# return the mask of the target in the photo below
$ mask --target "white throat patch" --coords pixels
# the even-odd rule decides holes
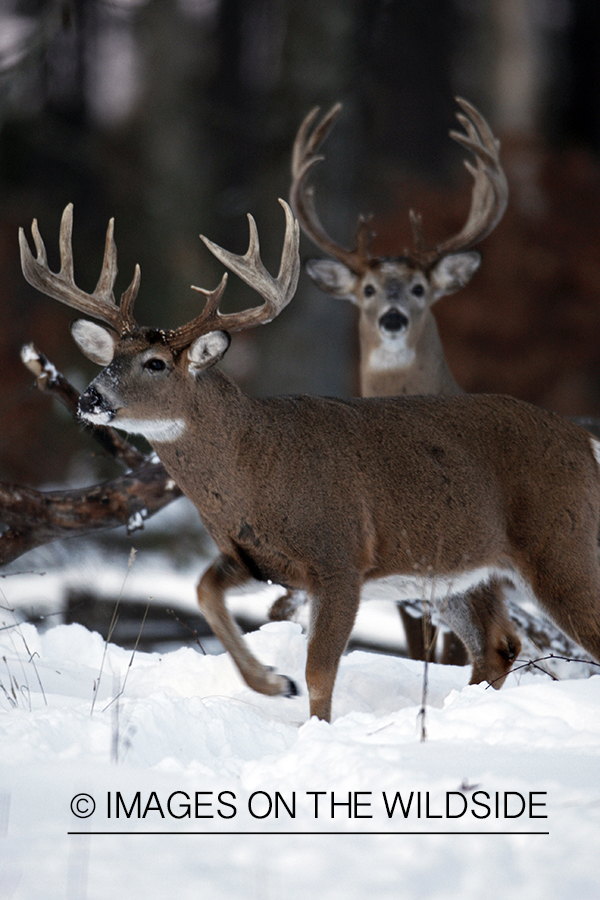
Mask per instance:
[[[115,428],[124,430],[129,433],[141,435],[147,439],[150,443],[157,442],[163,442],[168,443],[176,441],[185,432],[185,421],[182,419],[162,419],[158,420],[146,419],[129,419],[125,418],[113,420],[112,424]]]
[[[414,362],[416,355],[414,349],[407,347],[405,342],[404,337],[392,338],[384,336],[382,342],[379,347],[371,351],[368,358],[368,366],[373,371],[387,371],[411,366]]]

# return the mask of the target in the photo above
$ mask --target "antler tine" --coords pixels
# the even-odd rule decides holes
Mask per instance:
[[[248,214],[250,234],[248,250],[244,255],[237,255],[223,249],[201,234],[201,238],[208,248],[221,262],[261,295],[265,301],[263,305],[236,313],[220,315],[215,307],[207,321],[210,326],[196,333],[200,334],[210,330],[219,329],[229,331],[237,331],[267,323],[276,317],[291,300],[295,292],[300,271],[299,248],[299,228],[290,208],[286,202],[280,199],[280,203],[284,209],[286,218],[286,227],[281,262],[277,278],[273,278],[265,268],[260,258],[260,250],[256,224],[252,216]]]
[[[114,238],[114,218],[110,218],[108,225],[105,240],[105,247],[101,272],[94,292],[94,296],[109,298],[111,303],[115,304],[113,292],[117,274],[117,253]],[[73,257],[71,245],[72,217],[72,206],[71,204],[70,215],[68,248],[63,248],[63,235],[61,226],[60,242],[62,271],[66,263],[62,263],[63,255],[63,249],[68,250],[67,258],[70,266],[69,275],[71,281],[73,281],[73,271],[72,267]]]
[[[342,104],[337,102],[311,132],[311,128],[319,112],[319,107],[313,108],[305,118],[299,129],[293,146],[291,167],[292,179],[290,190],[290,204],[305,234],[322,250],[342,262],[355,273],[363,272],[370,258],[370,242],[372,235],[367,222],[360,218],[355,248],[349,251],[336,242],[327,234],[318,217],[314,202],[314,188],[306,185],[309,173],[325,157],[316,153],[330,132],[342,108]]]
[[[294,144],[292,154],[292,171],[293,177],[300,173],[307,161],[311,167],[324,159],[324,156],[315,156],[317,151],[330,132],[342,109],[342,104],[338,101],[322,119],[311,133],[310,128],[321,109],[318,106],[314,107],[304,119],[298,131]]]
[[[467,159],[463,162],[473,178],[471,206],[467,220],[460,232],[437,245],[433,250],[427,252],[417,246],[416,256],[421,264],[429,265],[451,252],[463,251],[469,249],[489,235],[503,217],[508,201],[508,183],[499,159],[500,143],[494,136],[487,122],[474,106],[464,99],[456,97],[457,101],[464,113],[457,113],[457,118],[467,134],[453,130],[448,134],[456,141],[475,156],[476,166]]]
[[[192,285],[192,289],[206,296],[206,304],[201,314],[185,325],[168,333],[167,340],[170,347],[177,352],[190,345],[195,338],[214,330],[237,331],[269,322],[278,315],[294,295],[300,273],[299,246],[299,230],[290,208],[284,200],[279,200],[284,209],[286,217],[286,228],[281,262],[277,278],[273,278],[265,268],[260,258],[259,240],[255,220],[248,214],[250,235],[248,250],[244,255],[237,255],[223,249],[204,236],[200,236],[210,251],[225,265],[261,294],[266,302],[261,306],[233,314],[221,314],[218,309],[227,281],[227,273],[224,274],[220,284],[213,292]]]
[[[121,321],[121,330],[123,333],[133,331],[136,325],[133,315],[133,306],[138,293],[141,279],[141,270],[139,264],[136,264],[132,281],[126,291],[122,294],[119,308]]]
[[[228,276],[225,272],[217,288],[211,291],[192,285],[192,289],[206,297],[206,303],[202,313],[185,325],[171,331],[167,335],[167,342],[173,351],[178,352],[191,344],[196,338],[213,330],[223,329],[220,323],[221,317],[218,311],[218,307],[226,286]]]
[[[116,250],[114,239],[114,219],[110,220],[107,230],[102,270],[95,290],[90,295],[77,287],[74,281],[72,240],[73,204],[68,204],[62,215],[59,237],[61,265],[60,271],[56,274],[49,269],[45,246],[35,218],[32,223],[32,233],[37,255],[34,259],[23,229],[19,228],[19,239],[22,269],[25,279],[36,289],[78,311],[104,322],[122,334],[133,327],[132,306],[139,287],[140,272],[138,266],[131,285],[123,296],[123,308],[118,307],[114,299],[113,289],[117,273]]]

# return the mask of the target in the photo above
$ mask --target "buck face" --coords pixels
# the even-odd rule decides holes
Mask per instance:
[[[448,254],[426,271],[407,258],[387,259],[371,259],[364,273],[355,273],[342,262],[331,260],[308,260],[306,266],[307,272],[320,289],[336,297],[352,301],[359,309],[360,376],[362,396],[378,396],[420,393],[458,393],[445,384],[440,390],[440,354],[433,355],[431,350],[439,341],[431,308],[436,301],[466,285],[480,265],[480,254],[473,251],[460,254]]]
[[[111,425],[127,432],[143,436],[151,443],[170,443],[181,438],[187,429],[190,404],[189,394],[194,390],[196,380],[202,372],[221,359],[229,346],[230,340],[228,333],[217,331],[198,337],[190,346],[177,354],[170,349],[167,333],[149,329],[140,329],[138,333],[120,339],[108,330],[86,320],[79,320],[72,325],[72,335],[84,355],[105,367],[81,396],[79,403],[80,418],[93,425]],[[97,352],[101,344],[103,353]],[[151,397],[151,414],[148,408]]]
[[[249,651],[225,604],[225,591],[254,577],[308,592],[311,602],[306,672],[311,714],[328,720],[337,669],[353,625],[363,587],[367,582],[398,578],[414,593],[437,581],[444,593],[434,598],[469,649],[473,663],[473,681],[506,677],[514,657],[513,633],[500,597],[490,594],[487,604],[473,606],[468,591],[475,584],[486,586],[498,571],[525,585],[567,633],[600,659],[600,574],[597,545],[600,522],[600,472],[596,455],[599,445],[575,425],[505,397],[409,398],[347,400],[307,397],[248,399],[214,364],[229,346],[228,332],[269,322],[293,297],[299,271],[298,228],[286,206],[286,236],[279,275],[274,279],[261,265],[253,219],[249,251],[241,258],[205,241],[218,258],[262,294],[263,305],[227,316],[217,310],[226,280],[213,292],[203,291],[207,302],[201,314],[185,326],[165,333],[138,327],[131,311],[139,283],[139,271],[117,307],[112,292],[117,266],[110,226],[102,273],[94,294],[83,294],[72,281],[71,208],[66,209],[61,227],[61,272],[51,273],[36,224],[33,228],[37,259],[21,231],[22,268],[28,281],[45,293],[101,321],[109,328],[78,323],[73,333],[85,352],[105,367],[82,398],[82,416],[147,435],[168,472],[194,504],[221,553],[199,580],[197,595],[202,612],[249,686],[265,694],[292,694],[296,689],[289,679],[259,662]]]

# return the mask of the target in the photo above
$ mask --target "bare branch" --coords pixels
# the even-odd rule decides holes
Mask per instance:
[[[7,564],[35,547],[61,539],[78,536],[125,525],[131,531],[143,526],[143,522],[181,495],[181,491],[167,473],[161,463],[148,459],[134,471],[96,486],[70,490],[42,492],[29,488],[0,483],[0,520],[7,528],[0,536],[0,565]]]
[[[552,672],[540,665],[540,663],[556,660],[566,662],[583,664],[589,666],[600,666],[600,664],[590,658],[566,656],[550,653],[548,655],[532,659],[527,660],[513,667],[511,671],[513,673],[523,669],[535,669],[550,677],[554,681],[561,680]],[[490,687],[494,686],[495,682],[501,679],[496,679],[488,683],[486,690]]]
[[[156,457],[145,455],[120,437],[112,428],[96,427],[88,429],[106,452],[129,467],[131,471],[99,485],[77,489],[43,492],[27,487],[0,483],[0,525],[5,529],[0,535],[0,566],[11,562],[31,549],[61,539],[126,525],[129,531],[142,527],[145,520],[183,494]],[[56,396],[71,413],[76,417],[79,393],[38,350],[30,345],[22,350],[22,360],[35,376],[37,387]]]
[[[56,397],[86,431],[92,435],[95,439],[109,455],[120,461],[127,467],[133,469],[143,463],[146,458],[144,454],[123,438],[113,428],[102,426],[94,426],[78,420],[78,409],[79,393],[47,358],[47,357],[32,344],[28,344],[21,349],[21,358],[26,367],[36,376],[36,385],[41,391],[50,393]]]

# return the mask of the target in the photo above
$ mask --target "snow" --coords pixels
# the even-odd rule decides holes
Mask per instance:
[[[21,900],[108,900],[116,897],[290,900],[305,898],[462,900],[483,895],[490,900],[575,897],[585,900],[600,896],[600,675],[588,676],[575,666],[559,682],[538,671],[518,670],[500,691],[468,685],[468,669],[429,665],[426,712],[422,719],[423,663],[357,650],[343,657],[335,691],[332,724],[309,719],[303,676],[307,639],[298,623],[269,623],[246,637],[257,657],[295,680],[302,692],[295,698],[263,697],[246,688],[226,654],[203,655],[197,646],[150,653],[121,649],[79,625],[57,625],[44,631],[17,619],[6,609],[0,645],[0,897]],[[20,577],[3,580],[4,606],[15,605]],[[247,597],[266,609],[271,599]]]

